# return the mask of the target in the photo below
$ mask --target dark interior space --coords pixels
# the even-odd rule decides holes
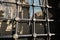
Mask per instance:
[[[60,40],[60,30],[59,32],[60,28],[60,0],[49,0],[49,5],[53,7],[52,8],[48,10],[55,16],[53,16],[54,20],[54,25],[55,26],[51,27],[51,29],[56,35],[55,34],[55,39],[53,40]]]

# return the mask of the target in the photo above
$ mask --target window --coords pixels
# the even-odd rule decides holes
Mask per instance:
[[[54,19],[49,19],[52,18],[52,16],[51,17],[49,16],[50,14],[48,9],[49,7],[47,5],[48,5],[48,2],[45,1],[44,0],[17,0],[15,1],[15,0],[4,0],[4,1],[2,0],[0,1],[0,5],[1,5],[0,10],[1,12],[0,12],[2,14],[4,13],[4,17],[2,17],[2,18],[0,17],[1,19],[0,19],[0,38],[4,40],[6,39],[6,40],[51,40],[51,36],[54,36],[56,34],[50,32],[50,22],[53,22],[54,21]],[[8,37],[9,39],[7,39]],[[3,7],[1,8],[1,7]],[[45,2],[46,2],[46,3]],[[47,7],[46,6],[47,6]],[[3,9],[4,9],[4,10]],[[52,14],[51,15],[52,15]]]

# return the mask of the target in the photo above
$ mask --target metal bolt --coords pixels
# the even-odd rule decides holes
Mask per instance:
[[[15,20],[18,21],[21,19],[18,17],[16,17]]]
[[[47,5],[48,8],[53,8],[51,6]]]
[[[35,6],[35,4],[32,5]]]
[[[14,34],[13,37],[14,39],[18,38],[18,34]]]
[[[35,34],[34,32],[33,37],[37,37],[36,32]]]
[[[36,21],[35,17],[33,20],[34,21]]]
[[[47,21],[55,21],[53,20],[47,19],[49,20]]]
[[[21,4],[18,0],[17,4]]]
[[[56,35],[54,34],[49,33],[49,37],[50,36]]]

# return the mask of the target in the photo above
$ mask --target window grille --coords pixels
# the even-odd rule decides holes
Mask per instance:
[[[52,33],[51,34],[50,27],[50,22],[54,22],[54,19],[51,19],[52,15],[51,13],[50,15],[49,9],[52,8],[52,7],[48,5],[48,0],[36,0],[38,1],[34,0],[0,0],[0,14],[1,12],[0,16],[1,14],[0,19],[0,38],[1,40],[5,40],[6,39],[7,40],[51,40],[51,36],[54,36],[56,34]],[[31,2],[30,3],[30,1],[31,1]],[[4,38],[5,38],[5,39],[4,39]]]

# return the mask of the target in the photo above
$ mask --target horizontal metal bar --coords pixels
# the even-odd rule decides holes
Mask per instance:
[[[50,35],[48,36],[54,36],[56,34],[51,33],[49,34],[29,34],[23,35],[25,34],[21,35],[16,35],[19,37],[32,37],[36,36],[36,37],[40,36],[39,37],[43,36],[42,37]],[[12,38],[14,36],[12,35],[6,35],[4,36],[0,36],[0,38]],[[34,35],[34,36],[33,36],[33,35]]]
[[[17,2],[18,5],[23,6],[23,5],[30,6],[38,7],[42,7],[53,8],[51,6],[45,5],[47,6],[43,5],[39,5],[31,4],[33,5],[29,4],[25,4]]]
[[[14,19],[2,18],[0,18],[0,20],[14,20]]]
[[[33,21],[46,21],[46,19],[33,19]]]
[[[46,19],[36,19],[36,21],[46,21]],[[53,19],[49,19],[48,21],[55,21]]]
[[[5,3],[12,4],[16,4],[16,2],[10,2],[0,1],[0,3]]]
[[[4,18],[0,18],[0,20],[4,21],[2,22],[7,22],[8,20],[13,21],[14,21],[14,19],[10,19]]]
[[[17,20],[18,21],[16,22],[25,21],[46,21],[46,19],[21,19]],[[17,21],[15,19],[12,19],[0,18],[0,20],[4,21],[2,22],[7,22],[8,20],[12,21]],[[55,21],[52,19],[47,19],[47,21]]]
[[[46,19],[23,19],[17,18],[14,20],[19,21],[46,21]]]
[[[17,35],[20,37],[33,37],[31,36],[36,35],[36,37],[40,36],[44,37],[42,36],[48,36],[49,34],[35,34],[31,35],[33,34],[29,34],[27,35]],[[51,33],[52,34],[50,34],[51,36],[56,35]]]
[[[15,3],[17,2],[10,2],[0,1],[0,3],[5,3],[12,4],[16,4],[20,6],[25,6],[23,5],[28,6],[40,7],[44,7],[53,8],[50,6],[39,5],[31,4],[33,5],[29,4],[24,4],[19,2]]]
[[[6,35],[4,36],[0,36],[0,38],[12,38],[14,36],[10,35]]]
[[[38,36],[49,36],[47,35],[51,36],[54,36],[56,34],[52,33],[49,33],[51,34],[35,34]]]
[[[32,34],[27,34],[29,35],[17,35],[20,37],[32,37]]]
[[[46,7],[43,5],[39,5],[31,4],[27,4],[19,3],[17,2],[18,5],[23,6],[24,5],[29,6],[40,7]]]
[[[47,19],[47,21],[55,21],[52,19]]]
[[[19,19],[22,21],[31,21],[33,19]]]
[[[49,34],[35,34],[38,36],[47,36]]]
[[[50,36],[54,36],[56,34],[52,33],[47,34]]]
[[[38,37],[39,35],[39,37],[43,36],[41,37],[48,36],[48,34],[29,34],[27,35],[17,35],[20,37],[34,37],[34,36]]]

